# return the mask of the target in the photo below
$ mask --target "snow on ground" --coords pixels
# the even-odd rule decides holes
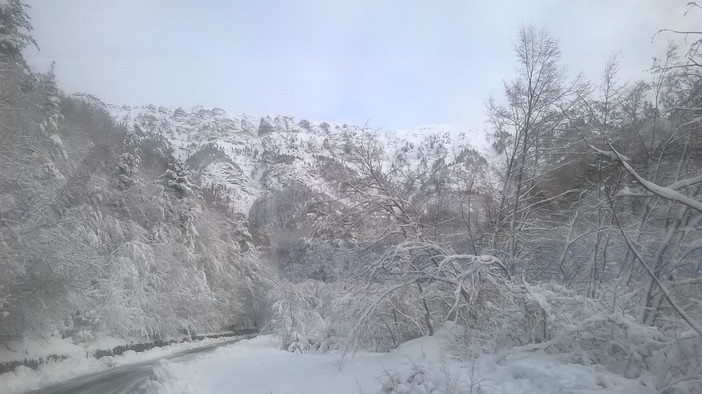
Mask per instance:
[[[231,336],[212,339],[206,339],[198,341],[176,343],[166,346],[158,347],[142,352],[127,351],[119,356],[108,356],[98,359],[88,356],[91,352],[86,352],[86,348],[61,342],[52,341],[41,346],[42,352],[48,348],[60,354],[68,355],[68,359],[42,364],[36,371],[20,365],[14,371],[0,374],[0,394],[11,393],[17,393],[36,389],[67,380],[83,375],[104,370],[111,367],[156,359],[175,353],[209,344],[231,340]],[[29,346],[29,348],[38,347],[37,343]]]
[[[390,353],[377,353],[361,352],[343,359],[340,354],[295,354],[280,350],[280,340],[273,336],[261,336],[225,347],[191,361],[180,363],[161,362],[153,374],[159,378],[153,384],[153,391],[163,393],[297,393],[355,393],[605,393],[655,393],[653,384],[646,379],[630,380],[608,372],[601,367],[570,362],[562,355],[550,355],[541,350],[527,347],[516,348],[506,352],[481,356],[473,360],[461,359],[450,354],[446,341],[439,337],[426,337],[407,342]]]
[[[86,349],[82,346],[74,344],[69,341],[56,337],[50,337],[44,340],[27,342],[19,340],[13,341],[9,341],[0,348],[0,363],[19,361],[29,358],[37,359],[46,357],[53,354],[59,354],[71,357],[80,356],[86,353]],[[114,346],[122,345],[124,343],[118,343]]]

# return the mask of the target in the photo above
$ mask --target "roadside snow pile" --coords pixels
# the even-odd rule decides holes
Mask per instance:
[[[625,393],[655,393],[652,378],[647,376],[634,380],[610,373],[600,366],[578,363],[562,354],[552,355],[535,346],[519,347],[495,354],[479,355],[472,359],[460,359],[446,350],[456,348],[449,330],[441,330],[437,335],[409,341],[388,353],[359,352],[353,357],[344,358],[338,353],[313,353],[297,354],[281,350],[281,340],[274,336],[263,336],[239,342],[185,363],[161,363],[157,369],[157,381],[153,382],[153,390],[162,393],[307,393],[435,393],[555,393],[572,392]]]
[[[73,337],[62,338],[58,332],[49,338],[28,340],[24,339],[11,340],[3,343],[4,346],[0,347],[0,365],[15,362],[25,362],[30,360],[43,361],[52,359],[83,358],[87,355],[91,355],[124,346],[143,344],[146,339],[137,337],[117,337],[106,335],[91,335],[88,340],[77,340]],[[186,335],[170,338],[170,341],[179,342],[187,340]]]
[[[19,366],[12,372],[8,372],[0,375],[0,393],[17,393],[31,390],[35,390],[51,384],[67,380],[80,375],[96,372],[108,368],[108,365],[102,362],[104,359],[98,360],[94,358],[76,358],[72,357],[61,361],[47,363],[42,365],[36,370],[23,366]]]
[[[28,359],[45,359],[53,355],[60,355],[70,357],[79,357],[85,354],[88,349],[81,345],[72,343],[70,340],[62,339],[57,336],[54,336],[38,341],[22,341],[18,340],[5,342],[4,346],[0,347],[0,363],[6,363]],[[113,346],[123,345],[124,341]]]
[[[178,393],[191,393],[198,392],[196,384],[189,379],[186,366],[182,363],[172,363],[167,360],[161,359],[157,366],[153,368],[153,375],[155,379],[149,382],[143,391],[157,394]]]
[[[119,356],[108,356],[97,359],[86,355],[85,351],[79,353],[75,348],[64,346],[60,348],[72,350],[68,358],[60,361],[55,361],[40,365],[37,370],[22,366],[17,367],[14,371],[0,374],[0,394],[21,392],[39,389],[46,386],[71,379],[75,377],[107,369],[111,367],[129,364],[155,359],[186,350],[212,343],[223,342],[232,338],[223,337],[214,339],[205,339],[200,341],[175,343],[167,346],[157,347],[140,353],[130,350]],[[58,345],[53,344],[51,348],[56,349]]]
[[[603,366],[596,364],[589,365],[576,362],[570,356],[563,354],[549,354],[542,349],[537,349],[528,346],[511,349],[500,354],[486,356],[478,360],[477,375],[477,385],[486,393],[553,393],[574,392],[589,393],[593,392],[610,393],[656,393],[654,378],[650,374],[637,379],[628,379],[608,371]],[[491,371],[486,374],[482,371]]]

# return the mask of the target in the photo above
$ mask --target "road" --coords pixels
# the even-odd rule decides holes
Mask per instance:
[[[163,359],[175,362],[187,361],[194,358],[198,355],[212,351],[218,347],[229,345],[243,339],[250,338],[255,335],[247,335],[233,338],[227,341],[210,344],[176,353],[156,359],[115,367],[102,371],[82,376],[27,393],[38,394],[60,394],[97,393],[101,394],[124,393],[148,393],[147,385],[153,376],[153,368]]]

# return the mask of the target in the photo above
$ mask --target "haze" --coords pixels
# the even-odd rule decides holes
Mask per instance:
[[[342,122],[388,128],[400,128],[433,124],[460,124],[480,129],[488,96],[501,94],[502,81],[512,77],[515,63],[511,43],[522,23],[544,26],[560,41],[564,62],[572,76],[581,72],[588,78],[596,80],[608,56],[619,52],[623,80],[644,77],[653,56],[660,56],[670,36],[653,36],[660,28],[693,26],[693,16],[685,17],[686,4],[660,1],[496,1],[492,2],[364,1],[335,2],[319,1],[216,1],[204,3],[192,1],[102,1],[80,0],[52,1],[32,0],[30,13],[35,29],[33,34],[41,49],[27,51],[29,64],[42,71],[56,59],[58,81],[67,93],[88,92],[107,102],[118,104],[154,104],[172,107],[202,105],[222,107],[232,114],[284,114],[312,120]]]

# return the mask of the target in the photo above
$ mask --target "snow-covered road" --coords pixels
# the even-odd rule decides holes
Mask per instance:
[[[198,356],[214,350],[219,347],[229,345],[249,337],[238,337],[227,341],[209,344],[171,354],[163,357],[126,365],[117,366],[106,370],[77,377],[68,381],[45,387],[28,393],[56,394],[83,393],[98,393],[102,394],[119,393],[150,393],[156,391],[152,384],[154,376],[154,369],[165,360],[172,362],[184,362],[192,360]]]

